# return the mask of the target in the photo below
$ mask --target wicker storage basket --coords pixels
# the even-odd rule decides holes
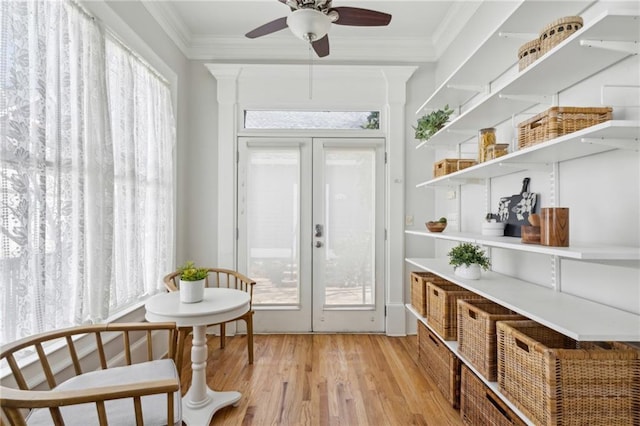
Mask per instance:
[[[502,426],[524,426],[525,422],[523,421],[501,400],[466,366],[462,364],[461,377],[460,414],[464,424],[475,426],[483,425]]]
[[[471,159],[444,159],[434,163],[433,174],[434,178],[446,175],[472,166],[476,164],[476,161]]]
[[[423,317],[427,317],[427,282],[440,283],[448,283],[450,282],[439,276],[429,272],[411,272],[411,304]]]
[[[608,121],[612,119],[612,108],[608,107],[551,107],[551,108],[529,119],[522,122],[518,125],[518,147],[521,149],[583,129],[598,124]]]
[[[485,300],[480,296],[455,284],[448,282],[442,283],[427,282],[427,323],[445,340],[457,340],[457,299],[480,299]]]
[[[428,375],[435,383],[449,403],[455,408],[459,408],[460,394],[460,371],[461,365],[460,361],[431,330],[428,329],[424,323],[418,320],[418,345],[419,349],[418,358],[420,364]]]
[[[518,49],[519,67],[520,72],[530,65],[538,59],[540,55],[540,38],[526,42]]]
[[[496,381],[497,367],[497,349],[496,322],[503,320],[525,320],[526,318],[500,305],[488,300],[467,300],[459,299],[458,304],[458,352],[484,377],[490,381]]]
[[[549,24],[541,31],[539,39],[540,41],[540,57],[584,26],[583,25],[583,19],[578,16],[569,16],[557,20]]]
[[[578,342],[533,321],[502,321],[497,323],[498,347],[498,383],[500,391],[534,423],[540,425],[640,425],[640,350],[619,342],[607,343]]]

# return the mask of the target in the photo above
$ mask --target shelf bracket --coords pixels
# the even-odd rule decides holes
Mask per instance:
[[[617,41],[595,40],[590,40],[580,39],[580,45],[586,47],[590,47],[626,53],[633,55],[638,55],[640,52],[640,43],[637,41]]]
[[[528,40],[535,39],[539,37],[539,34],[535,33],[526,33],[504,32],[500,32],[499,31],[498,36],[502,38],[508,38],[517,39]]]
[[[473,136],[477,135],[477,130],[463,129],[459,130],[451,129],[447,129],[446,132],[452,134],[456,134],[466,136]]]
[[[476,85],[469,85],[451,84],[447,84],[447,88],[473,92],[480,93],[487,92],[488,90],[486,86]]]
[[[629,150],[638,152],[640,148],[638,138],[581,138],[580,142],[590,144],[595,144],[612,147],[613,148]]]
[[[552,100],[553,96],[541,95],[513,95],[500,93],[498,96],[501,99],[520,101],[531,102],[539,104],[545,104],[552,105],[554,101]]]
[[[532,170],[549,171],[551,167],[551,163],[522,163],[516,162],[502,163],[502,162],[498,164],[500,167],[517,169],[520,170]]]

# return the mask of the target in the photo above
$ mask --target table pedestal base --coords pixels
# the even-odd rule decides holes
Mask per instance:
[[[237,406],[241,398],[241,393],[234,391],[218,392],[207,388],[206,393],[207,397],[201,402],[195,405],[191,400],[191,394],[190,390],[182,399],[182,416],[183,420],[187,425],[198,426],[204,426],[209,425],[215,412],[224,407],[230,405]]]

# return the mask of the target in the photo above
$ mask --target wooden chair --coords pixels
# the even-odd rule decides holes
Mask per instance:
[[[177,331],[175,323],[113,323],[73,327],[27,337],[0,348],[0,360],[10,368],[12,374],[2,380],[0,387],[0,404],[6,422],[11,425],[158,425],[181,425],[181,400],[179,367],[175,364]],[[47,383],[42,386],[28,382],[33,377],[42,377]],[[18,356],[25,351],[31,354],[19,363]],[[116,365],[108,365],[108,360],[121,359]],[[154,358],[154,347],[159,354]],[[167,355],[160,359],[159,355]]]
[[[229,321],[244,320],[246,324],[248,351],[248,358],[249,364],[253,364],[253,317],[252,300],[253,288],[256,283],[255,281],[236,271],[227,269],[215,268],[207,268],[209,272],[205,285],[207,287],[231,288],[243,291],[248,292],[250,296],[250,308],[248,312],[241,316]],[[166,288],[170,291],[175,291],[179,290],[180,272],[176,271],[165,276],[163,280]],[[182,354],[186,335],[191,331],[191,327],[180,327],[178,337],[178,362],[182,362]],[[226,323],[210,324],[211,325],[220,325],[220,347],[225,348],[226,327]]]

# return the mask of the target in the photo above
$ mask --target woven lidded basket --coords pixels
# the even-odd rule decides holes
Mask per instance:
[[[518,51],[519,67],[520,72],[537,60],[540,56],[540,39],[535,39],[524,43],[519,49]]]
[[[518,416],[467,367],[462,364],[461,375],[460,408],[460,414],[463,421],[467,425],[475,426],[480,425],[505,426],[524,426],[525,422],[521,420]]]
[[[502,321],[497,323],[498,349],[498,389],[536,425],[640,425],[640,350],[621,342],[578,342],[533,321]]]
[[[457,340],[457,299],[484,299],[483,297],[452,283],[448,282],[442,283],[427,282],[427,286],[427,323],[445,340]]]
[[[491,301],[482,299],[476,300],[469,300],[459,299],[458,304],[458,352],[483,376],[490,381],[496,381],[497,369],[497,347],[496,322],[503,320],[522,320],[526,318],[502,306]]]
[[[455,408],[459,408],[460,396],[460,375],[461,363],[454,353],[450,351],[440,339],[420,321],[418,321],[418,339],[419,353],[418,357],[419,363],[436,384],[447,401]]]
[[[544,55],[547,52],[567,38],[580,29],[583,25],[583,19],[579,16],[567,16],[569,17],[564,17],[552,22],[546,26],[544,28],[540,33],[539,39],[540,41],[540,56]]]
[[[521,149],[595,125],[608,121],[612,119],[612,108],[608,107],[562,107],[556,106],[538,114],[533,117],[518,124],[518,148]]]

